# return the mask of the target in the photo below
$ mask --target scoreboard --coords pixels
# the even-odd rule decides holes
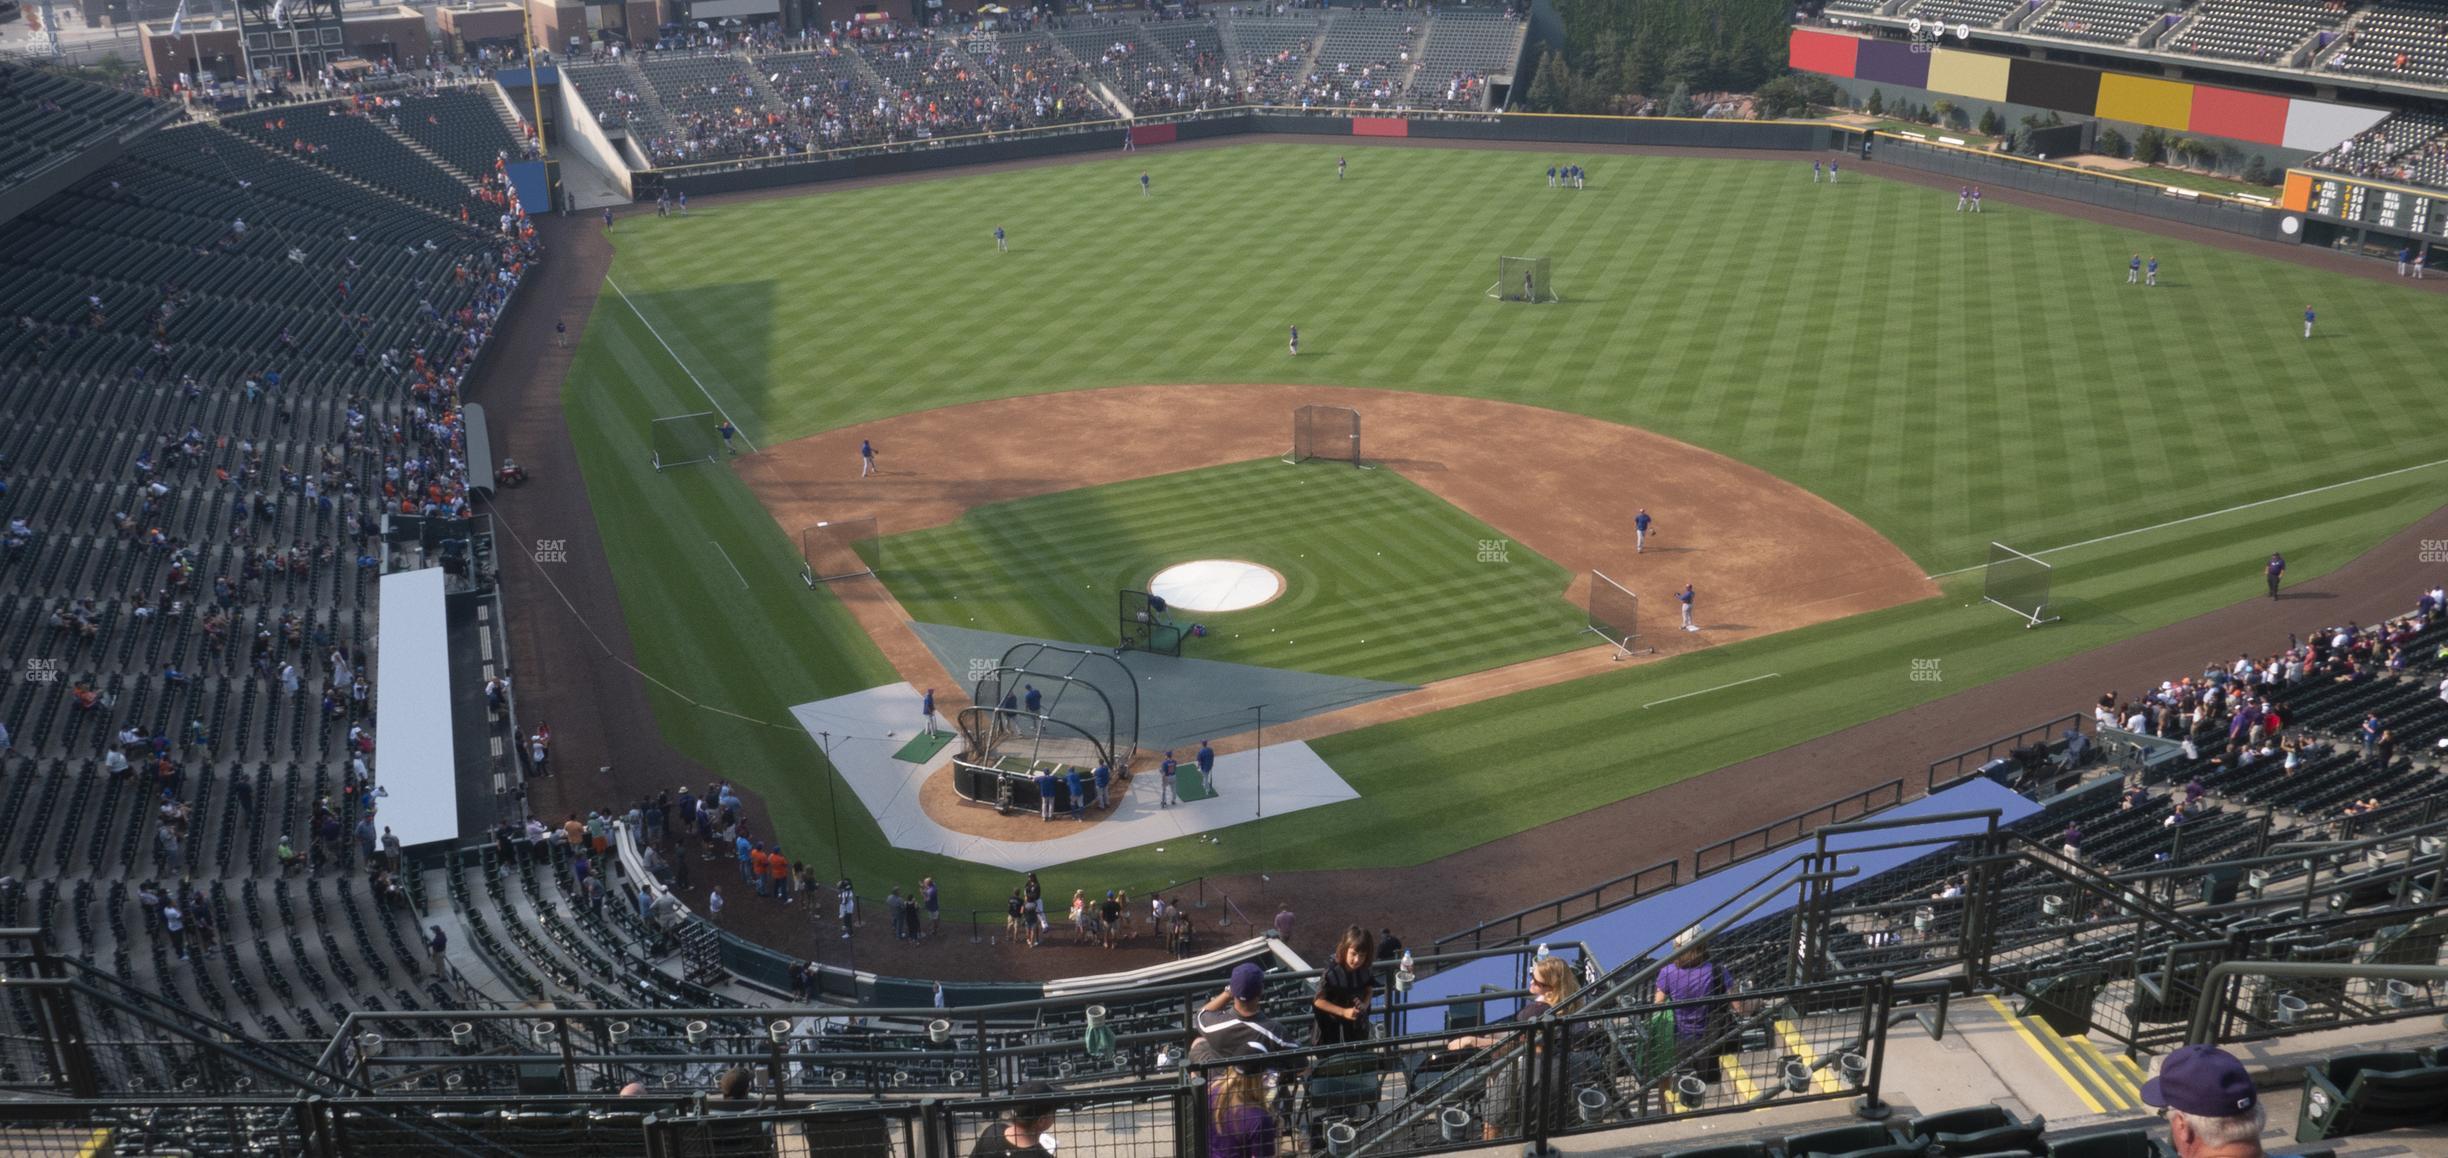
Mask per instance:
[[[2448,192],[2423,192],[2408,187],[2380,184],[2341,175],[2311,174],[2309,197],[2303,211],[2325,218],[2425,238],[2448,237]]]

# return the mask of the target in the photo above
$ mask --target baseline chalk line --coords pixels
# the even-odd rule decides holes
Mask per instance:
[[[1684,694],[1643,704],[1644,710],[1657,705],[1676,701],[1724,689],[1769,679],[1779,678],[1780,673],[1769,673],[1762,675]]]

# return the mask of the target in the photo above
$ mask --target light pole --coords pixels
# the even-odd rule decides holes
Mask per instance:
[[[819,731],[820,743],[825,756],[827,783],[827,800],[833,847],[836,855],[836,880],[840,880],[846,875],[839,831],[837,798],[839,773],[833,762],[830,752],[830,731]]]
[[[1262,883],[1272,882],[1264,868],[1263,799],[1263,710],[1266,705],[1259,704],[1252,707],[1255,723],[1255,733],[1253,750],[1255,789],[1255,815],[1254,826],[1258,849],[1258,864]]]
[[[830,752],[830,732],[821,729],[819,735],[826,762],[827,794],[828,813],[836,862],[836,883],[846,879],[846,871],[839,830],[837,799],[839,772],[834,765]],[[848,969],[855,975],[855,942],[844,945]],[[811,902],[811,919],[821,919]],[[843,932],[849,933],[846,925]]]

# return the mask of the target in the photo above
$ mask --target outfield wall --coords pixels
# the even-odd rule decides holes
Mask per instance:
[[[2293,243],[2299,239],[2284,232],[2281,222],[2288,215],[2276,206],[2262,207],[2216,197],[2193,197],[2170,194],[2163,186],[2067,166],[2037,162],[1981,150],[1919,142],[1882,132],[1878,135],[1873,158],[1898,165],[1938,173],[1976,185],[1997,185],[2262,239]]]
[[[1178,141],[1261,133],[1331,138],[1382,137],[1553,145],[1715,148],[1804,152],[1828,150],[1858,151],[1861,130],[1810,122],[1601,117],[1514,113],[1499,116],[1399,118],[1233,108],[1165,123]],[[1872,158],[1982,184],[2019,189],[2259,238],[2294,241],[2279,228],[2282,211],[2215,195],[2175,196],[2160,186],[1987,152],[1916,142],[1881,132]],[[1121,151],[1124,129],[1115,124],[942,143],[901,151],[878,150],[795,163],[674,168],[637,176],[640,196],[662,186],[702,195],[793,186],[1056,156]]]

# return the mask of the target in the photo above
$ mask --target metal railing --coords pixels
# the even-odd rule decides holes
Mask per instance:
[[[1967,761],[1975,769],[1995,758],[2001,749],[2010,752],[2037,743],[2047,743],[2056,739],[2069,727],[2080,731],[2089,717],[2079,713],[2069,714],[1930,762],[1926,779],[1926,791],[1931,794],[1956,786],[1974,777],[1978,772],[1964,772]]]
[[[1862,819],[1903,803],[1903,780],[1899,778],[1760,826],[1696,850],[1692,857],[1695,879],[1760,856],[1809,837],[1817,828]]]
[[[1465,943],[1470,950],[1521,944],[1574,921],[1601,915],[1680,884],[1680,859],[1670,859],[1629,872],[1592,886],[1483,922],[1471,928],[1436,938],[1431,946],[1438,951]]]

